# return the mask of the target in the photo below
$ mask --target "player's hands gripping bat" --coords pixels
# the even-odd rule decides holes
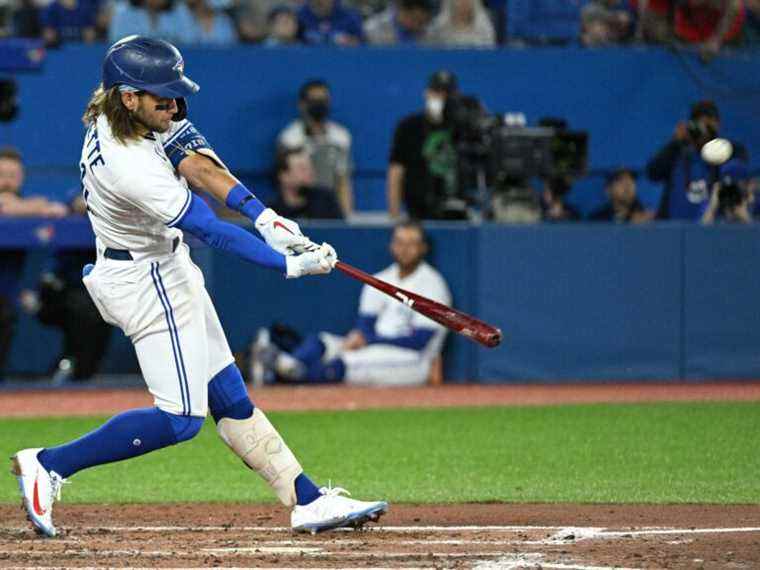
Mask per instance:
[[[337,255],[333,247],[324,242],[321,246],[317,246],[316,250],[310,251],[297,255],[286,256],[287,278],[297,278],[306,275],[317,275],[330,273],[337,263]]]
[[[467,314],[412,292],[402,289],[368,274],[361,270],[343,262],[338,261],[335,266],[348,275],[373,287],[385,293],[406,305],[413,310],[456,332],[468,337],[484,346],[492,348],[500,344],[502,337],[501,330]]]
[[[278,215],[274,210],[266,208],[255,221],[255,227],[262,236],[268,245],[283,255],[289,256],[307,252],[316,251],[321,247],[302,234],[299,225],[294,221]]]

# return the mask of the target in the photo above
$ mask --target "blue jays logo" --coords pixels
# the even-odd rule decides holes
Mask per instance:
[[[172,69],[177,72],[178,72],[179,76],[182,76],[184,72],[184,61],[180,59],[173,67]]]

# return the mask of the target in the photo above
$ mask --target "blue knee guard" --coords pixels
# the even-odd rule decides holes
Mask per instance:
[[[233,419],[248,419],[252,414],[254,409],[241,374],[234,362],[222,370],[209,382],[208,391],[209,408],[212,416],[216,422],[225,417]]]

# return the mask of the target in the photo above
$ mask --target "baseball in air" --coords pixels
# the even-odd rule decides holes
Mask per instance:
[[[728,161],[732,154],[733,148],[731,142],[723,138],[716,138],[706,143],[701,150],[701,156],[704,161],[712,165],[720,165]]]

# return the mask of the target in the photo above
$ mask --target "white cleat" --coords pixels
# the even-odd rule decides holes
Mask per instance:
[[[342,496],[350,494],[344,489],[339,487],[331,488],[322,487],[319,492],[323,495],[307,505],[296,505],[291,514],[291,525],[294,531],[315,533],[323,531],[343,527],[361,528],[367,522],[376,522],[388,509],[388,503],[384,501],[367,502],[355,500]]]
[[[54,500],[60,500],[60,491],[63,484],[67,481],[54,472],[48,473],[37,459],[37,454],[42,448],[20,450],[12,458],[12,467],[11,471],[17,478],[22,497],[22,507],[26,510],[28,519],[37,533],[47,537],[54,537],[57,533],[52,520],[52,511]]]

